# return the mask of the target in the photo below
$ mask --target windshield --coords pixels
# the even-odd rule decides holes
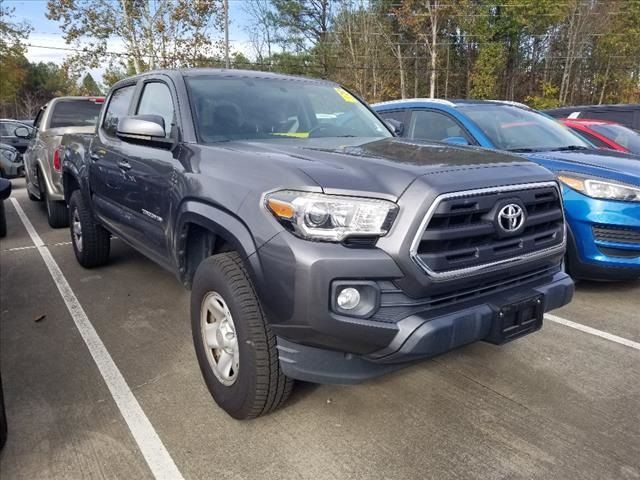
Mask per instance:
[[[87,98],[85,99],[79,99],[59,100],[54,106],[50,122],[49,128],[91,126],[95,125],[101,109],[103,101],[103,98]]]
[[[591,145],[565,127],[554,120],[542,114],[514,106],[498,104],[484,104],[480,105],[462,106],[458,108],[469,116],[498,149],[514,151],[533,151],[594,148]]]
[[[595,125],[591,125],[590,128],[595,131],[614,141],[628,150],[633,153],[640,154],[640,133],[637,132],[621,125],[611,124],[599,124]]]
[[[208,76],[186,77],[199,140],[205,143],[243,139],[259,139],[292,138],[302,139],[328,137],[390,137],[392,133],[360,101],[343,89],[336,86],[308,81],[264,78],[248,78]]]

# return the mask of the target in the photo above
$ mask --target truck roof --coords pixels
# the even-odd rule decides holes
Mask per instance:
[[[337,85],[336,83],[326,80],[294,75],[288,75],[262,71],[250,70],[243,70],[219,68],[189,68],[185,69],[162,69],[145,72],[121,80],[114,85],[114,87],[122,83],[127,83],[135,79],[143,78],[150,75],[161,74],[174,78],[179,77],[213,76],[243,78],[265,78],[278,79],[292,81],[300,81],[312,83],[323,83],[329,85]]]

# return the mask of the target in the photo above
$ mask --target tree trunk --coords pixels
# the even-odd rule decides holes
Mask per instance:
[[[435,5],[436,9],[431,12],[431,47],[430,51],[431,63],[430,86],[430,98],[435,98],[436,93],[437,57],[437,43],[438,21],[438,11],[437,13],[438,1]]]
[[[598,104],[601,105],[603,102],[607,84],[610,71],[611,62],[610,58],[607,63],[607,65],[604,76],[603,83],[599,98]]]

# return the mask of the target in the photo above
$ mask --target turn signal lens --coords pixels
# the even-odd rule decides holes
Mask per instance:
[[[267,201],[267,205],[273,214],[282,219],[292,219],[295,212],[293,206],[290,204],[270,197]]]

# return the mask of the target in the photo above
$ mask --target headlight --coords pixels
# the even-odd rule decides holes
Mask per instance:
[[[8,160],[12,162],[17,156],[18,155],[14,152],[10,150],[2,150],[2,155]]]
[[[640,188],[613,181],[607,181],[591,177],[585,177],[574,175],[562,174],[557,177],[563,184],[588,196],[593,198],[602,199],[624,201],[640,202]]]
[[[382,236],[387,233],[397,213],[398,207],[395,203],[383,200],[357,197],[339,196],[293,191],[280,191],[266,195],[266,207],[282,224],[291,229],[294,234],[306,239],[339,242],[350,236]]]

